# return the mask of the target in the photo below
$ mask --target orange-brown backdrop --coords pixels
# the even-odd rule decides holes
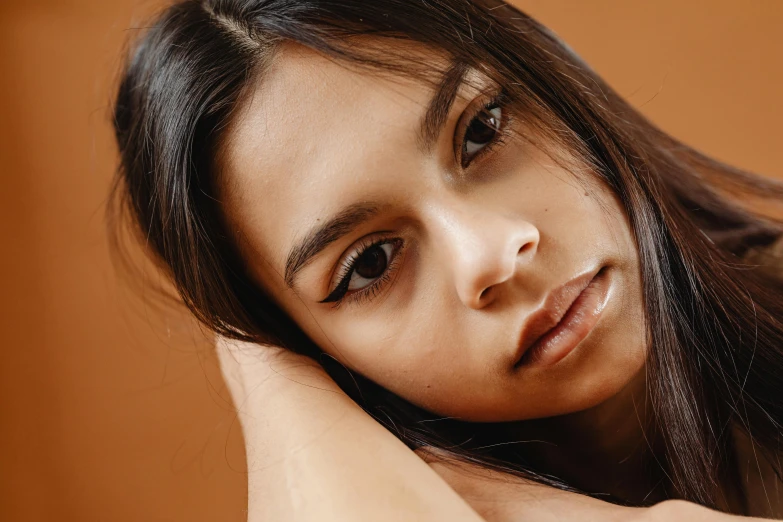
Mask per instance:
[[[118,280],[111,266],[103,220],[106,196],[116,160],[108,122],[108,102],[122,44],[156,4],[155,0],[0,0],[0,347],[0,520],[19,521],[243,521],[245,489],[240,435],[205,347],[204,336],[177,313],[146,306],[137,291]],[[625,96],[664,129],[722,160],[782,178],[781,158],[783,139],[783,7],[781,0],[628,2],[624,0],[520,0],[515,2],[551,27]]]

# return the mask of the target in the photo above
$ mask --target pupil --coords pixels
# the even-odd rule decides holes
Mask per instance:
[[[366,251],[359,259],[355,269],[357,274],[363,278],[372,279],[380,277],[386,269],[387,265],[386,253],[379,244]]]
[[[495,116],[484,111],[470,123],[467,131],[466,140],[474,143],[481,144],[487,143],[491,141],[497,131],[497,122]]]

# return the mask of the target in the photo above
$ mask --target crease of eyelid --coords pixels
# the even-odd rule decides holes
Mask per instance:
[[[362,224],[378,215],[382,208],[378,205],[364,202],[351,205],[341,211],[322,225],[307,233],[301,241],[290,251],[285,264],[284,279],[287,285],[293,288],[296,275],[317,255],[327,247]]]

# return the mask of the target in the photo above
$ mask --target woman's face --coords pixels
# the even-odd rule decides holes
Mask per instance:
[[[498,91],[470,70],[451,105],[438,117],[432,99],[448,100],[449,94],[424,83],[357,72],[306,49],[285,45],[229,128],[221,161],[221,201],[231,228],[258,282],[325,352],[405,399],[436,413],[476,421],[524,420],[573,412],[594,406],[618,393],[644,365],[645,353],[640,275],[637,252],[622,207],[606,187],[584,171],[575,172],[523,140],[503,139],[508,128],[524,134],[523,125],[493,100]]]

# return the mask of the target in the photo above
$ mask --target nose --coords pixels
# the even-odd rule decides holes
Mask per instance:
[[[510,285],[519,273],[532,262],[538,249],[540,234],[538,228],[525,219],[503,215],[491,209],[473,209],[452,214],[447,227],[447,251],[451,259],[455,287],[460,300],[468,307],[474,309],[484,308],[498,297],[502,287]]]

